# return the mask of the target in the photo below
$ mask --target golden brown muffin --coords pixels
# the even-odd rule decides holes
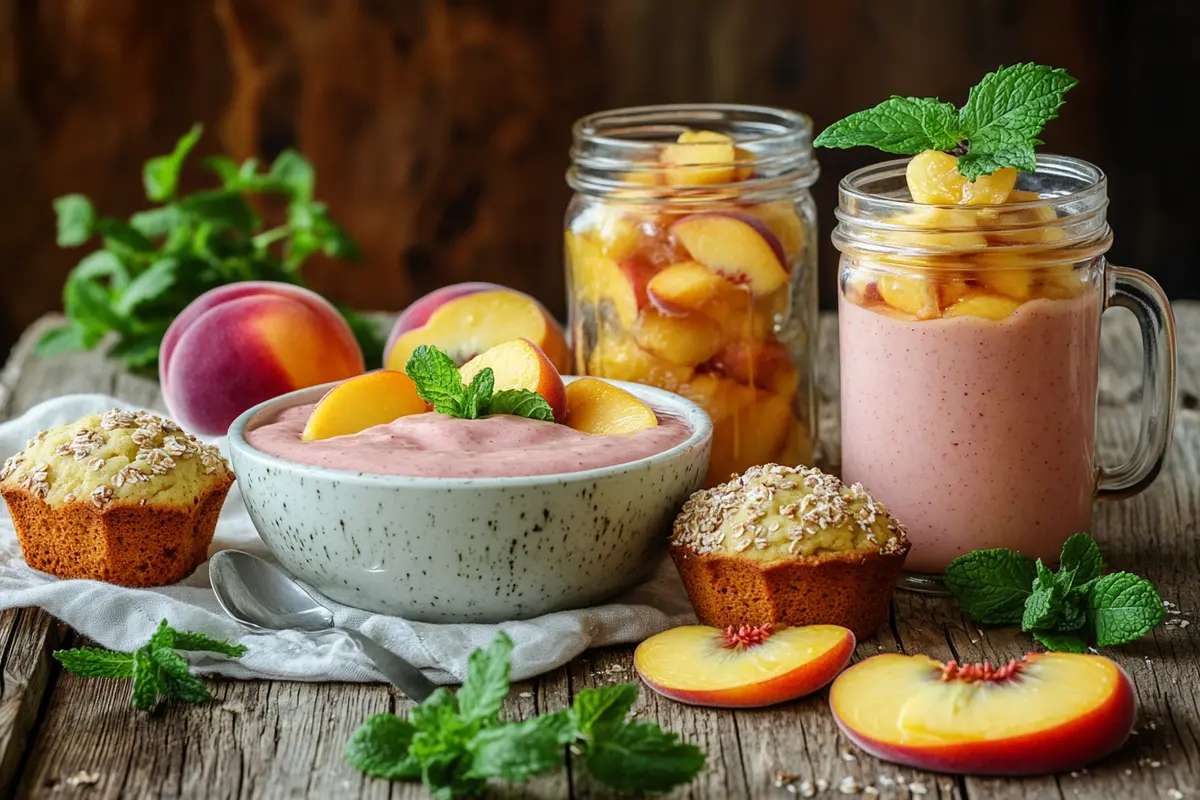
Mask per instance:
[[[910,546],[902,526],[858,484],[850,486],[816,469],[769,464],[751,469],[729,482],[692,495],[675,523],[670,550],[697,615],[704,624],[715,626],[837,624],[851,629],[859,639],[871,635],[886,618],[889,601]]]
[[[127,586],[156,586],[178,582],[205,561],[219,512],[235,476],[215,446],[203,444],[170,421],[148,413],[117,409],[44,431],[29,441],[27,448],[8,459],[0,472],[0,492],[8,506],[28,565],[61,578],[89,578]]]

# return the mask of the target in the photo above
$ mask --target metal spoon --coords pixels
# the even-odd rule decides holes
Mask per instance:
[[[359,632],[333,626],[333,613],[278,567],[251,554],[235,550],[223,550],[213,555],[209,562],[211,584],[220,605],[230,617],[248,627],[260,630],[278,630],[297,629],[310,632],[335,631],[345,635],[355,642],[388,680],[412,700],[421,702],[437,688],[416,667]]]

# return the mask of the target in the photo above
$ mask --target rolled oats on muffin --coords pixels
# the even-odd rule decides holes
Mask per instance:
[[[8,505],[27,564],[33,568],[63,578],[88,578],[129,586],[155,586],[178,582],[206,560],[216,521],[234,475],[216,447],[202,443],[169,420],[150,413],[115,409],[41,432],[29,441],[25,449],[9,458],[0,470],[0,493]]]
[[[704,624],[715,626],[836,624],[849,628],[860,638],[871,635],[886,618],[889,601],[910,546],[902,526],[858,484],[849,486],[817,469],[770,464],[752,468],[725,484],[697,492],[688,500],[676,522],[669,547],[696,614]]]

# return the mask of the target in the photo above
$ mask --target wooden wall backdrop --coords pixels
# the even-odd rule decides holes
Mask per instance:
[[[569,193],[563,181],[571,120],[602,107],[672,101],[733,101],[787,106],[811,113],[819,126],[895,93],[933,95],[961,103],[967,86],[997,64],[1029,59],[1065,67],[1083,81],[1045,137],[1050,149],[1094,160],[1110,174],[1115,259],[1153,272],[1174,296],[1200,296],[1200,269],[1196,264],[1195,140],[1184,120],[1196,117],[1200,4],[1190,0],[1090,0],[942,2],[740,0],[0,0],[0,353],[40,313],[58,307],[62,278],[81,253],[56,249],[51,198],[70,191],[86,192],[107,213],[126,215],[141,205],[140,169],[143,159],[164,152],[194,120],[208,126],[201,151],[270,157],[286,146],[300,147],[317,165],[318,193],[365,247],[369,261],[361,270],[325,262],[311,269],[312,283],[331,296],[365,308],[396,308],[440,284],[473,279],[497,280],[531,292],[563,312],[559,225]],[[838,177],[876,156],[854,151],[821,154],[824,175],[815,191],[822,216],[824,302],[832,300],[834,255],[828,239]]]

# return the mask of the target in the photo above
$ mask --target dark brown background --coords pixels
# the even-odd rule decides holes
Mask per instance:
[[[938,96],[960,104],[969,85],[1000,63],[1034,60],[1068,68],[1082,82],[1044,136],[1048,149],[1094,160],[1110,173],[1116,260],[1147,269],[1176,297],[1200,296],[1193,232],[1198,218],[1194,128],[1200,4],[1193,1],[1035,0],[777,2],[750,0],[0,0],[0,353],[39,314],[58,307],[63,275],[85,251],[60,251],[54,244],[51,198],[70,191],[85,192],[108,214],[124,215],[141,207],[140,164],[165,150],[197,119],[208,126],[200,151],[271,157],[288,145],[302,149],[317,165],[318,194],[369,253],[365,268],[318,264],[308,274],[318,290],[364,308],[396,308],[438,285],[470,279],[494,279],[531,292],[562,313],[560,224],[569,193],[563,182],[570,123],[578,115],[604,107],[670,101],[733,101],[795,107],[812,115],[818,127],[894,93]],[[877,156],[868,151],[822,152],[823,177],[815,190],[822,220],[824,276],[836,262],[828,238],[838,177]],[[821,294],[829,301],[833,282],[826,276]]]

